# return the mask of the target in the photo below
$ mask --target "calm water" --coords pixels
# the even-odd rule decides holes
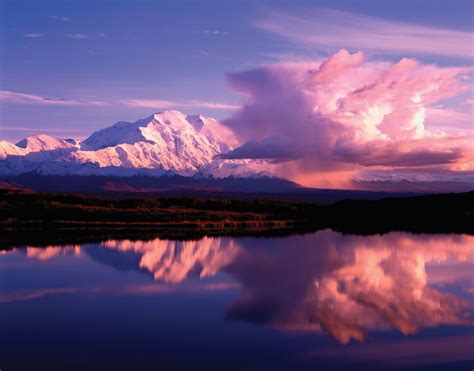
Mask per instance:
[[[472,370],[474,366],[474,235],[418,235],[398,233],[367,237],[344,235],[327,230],[308,235],[274,238],[206,238],[196,241],[155,240],[151,241],[111,241],[95,244],[41,248],[25,247],[3,252],[0,256],[0,367],[1,371],[30,370],[110,369],[115,370],[200,370],[326,370],[387,369]]]

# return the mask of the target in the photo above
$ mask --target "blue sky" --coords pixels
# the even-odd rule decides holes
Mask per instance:
[[[163,108],[172,108],[191,113],[203,113],[222,119],[229,116],[242,99],[226,82],[226,74],[285,59],[305,59],[326,57],[339,49],[340,45],[310,45],[261,25],[263,20],[273,14],[297,14],[330,9],[387,20],[405,22],[437,29],[449,29],[455,32],[472,32],[472,1],[449,1],[182,1],[43,1],[1,0],[0,8],[0,90],[9,92],[9,98],[0,100],[0,139],[15,140],[40,132],[62,137],[83,137],[98,129],[120,120],[136,120]],[[410,55],[440,66],[473,64],[468,54],[421,52],[411,51]],[[378,50],[372,50],[375,58],[382,57],[395,61],[408,54],[405,50]],[[143,100],[166,101],[163,107],[143,107]],[[351,52],[371,48],[344,45]],[[13,100],[10,92],[28,95]],[[315,27],[324,20],[314,16]]]

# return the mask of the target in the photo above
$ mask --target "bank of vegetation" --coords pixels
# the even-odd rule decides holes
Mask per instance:
[[[238,199],[205,199],[188,197],[170,198],[152,198],[148,197],[115,199],[75,194],[47,193],[13,190],[0,190],[0,243],[10,246],[15,240],[25,242],[30,238],[40,241],[59,240],[76,237],[86,239],[90,237],[94,239],[127,237],[154,236],[185,238],[197,238],[203,235],[241,234],[264,235],[304,232],[327,228],[347,233],[357,233],[361,234],[382,233],[394,230],[433,233],[474,233],[474,192],[407,197],[378,200],[345,200],[329,205],[319,205],[314,203],[259,199],[246,200]]]

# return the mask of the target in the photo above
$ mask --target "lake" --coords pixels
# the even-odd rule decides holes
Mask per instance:
[[[25,370],[84,370],[101,369],[124,370],[358,370],[402,369],[407,370],[471,370],[474,366],[474,235],[413,234],[397,232],[370,236],[344,235],[327,229],[315,233],[285,237],[206,237],[198,240],[182,241],[156,239],[147,241],[113,240],[89,244],[44,247],[24,246],[0,252],[0,369],[4,371]]]

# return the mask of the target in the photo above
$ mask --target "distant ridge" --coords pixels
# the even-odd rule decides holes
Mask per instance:
[[[327,204],[346,199],[358,199],[375,200],[390,197],[404,197],[423,194],[410,192],[390,192],[358,190],[317,189],[303,187],[296,183],[281,178],[263,177],[250,177],[244,178],[231,176],[223,178],[193,176],[189,177],[171,174],[155,177],[140,175],[125,177],[109,176],[45,175],[39,175],[35,173],[30,173],[7,178],[0,182],[0,189],[28,189],[33,191],[52,192],[61,192],[89,194],[108,194],[112,197],[169,197],[177,197],[188,196],[204,198],[273,199],[314,202],[322,204]]]

